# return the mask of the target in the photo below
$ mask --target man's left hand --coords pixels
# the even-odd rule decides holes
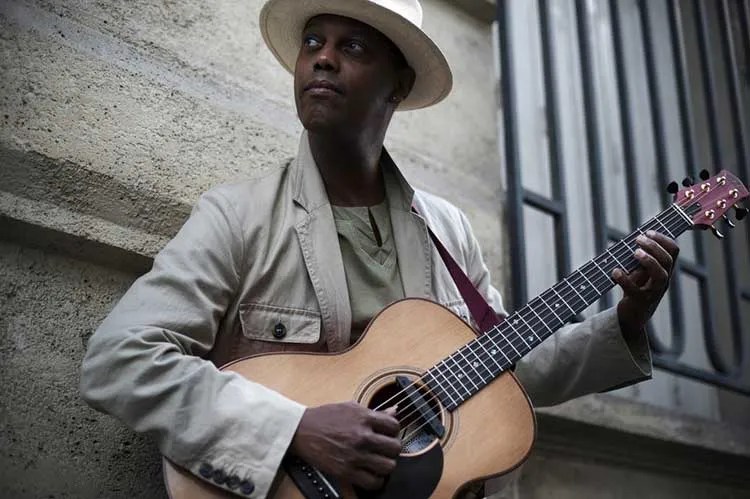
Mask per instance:
[[[651,317],[669,285],[669,281],[679,249],[673,239],[655,231],[647,231],[645,235],[641,235],[635,240],[640,247],[635,252],[635,257],[641,265],[628,275],[620,269],[616,269],[613,273],[613,280],[622,287],[624,294],[617,308],[619,322],[623,332],[635,333],[641,330]]]

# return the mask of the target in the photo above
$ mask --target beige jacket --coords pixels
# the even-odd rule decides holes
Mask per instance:
[[[286,349],[338,351],[348,346],[351,316],[346,282],[333,217],[324,186],[303,133],[297,160],[267,176],[211,190],[202,196],[185,225],[157,256],[151,271],[137,280],[91,338],[82,367],[81,395],[91,406],[116,416],[136,431],[153,436],[163,454],[201,478],[225,477],[220,486],[250,497],[265,497],[305,408],[296,402],[236,374],[219,371],[215,365],[251,353]],[[468,311],[425,230],[428,223],[494,309],[504,314],[500,295],[493,285],[466,217],[455,207],[435,196],[412,191],[388,156],[384,155],[390,213],[405,295],[430,298],[467,319]],[[550,338],[519,363],[516,373],[536,405],[548,405],[649,376],[651,365],[645,335],[634,346],[624,343],[614,310],[608,310],[579,325],[569,326]],[[411,211],[412,202],[420,215]]]

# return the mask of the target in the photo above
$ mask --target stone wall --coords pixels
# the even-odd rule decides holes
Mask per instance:
[[[150,267],[152,257],[179,228],[200,193],[215,185],[272,169],[295,153],[300,129],[293,106],[291,80],[265,48],[256,26],[261,0],[207,3],[191,0],[122,2],[11,0],[0,3],[0,319],[0,497],[149,498],[163,496],[158,454],[153,445],[124,428],[120,423],[85,406],[77,396],[78,370],[89,336],[135,278]],[[494,72],[474,69],[494,67],[490,23],[449,2],[425,1],[426,28],[444,49],[455,74],[455,92],[435,109],[397,115],[387,138],[392,153],[414,185],[442,195],[466,210],[484,247],[490,269],[502,282],[501,172],[498,160]]]

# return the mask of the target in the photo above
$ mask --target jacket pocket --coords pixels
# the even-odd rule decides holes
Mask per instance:
[[[240,306],[239,312],[243,335],[248,339],[280,343],[315,344],[321,339],[321,317],[319,312],[309,310],[255,303],[247,303]]]

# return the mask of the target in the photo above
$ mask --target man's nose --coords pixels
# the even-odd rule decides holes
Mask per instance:
[[[338,62],[338,57],[334,45],[330,43],[327,43],[317,51],[315,55],[314,70],[327,71],[337,71],[339,67]]]

